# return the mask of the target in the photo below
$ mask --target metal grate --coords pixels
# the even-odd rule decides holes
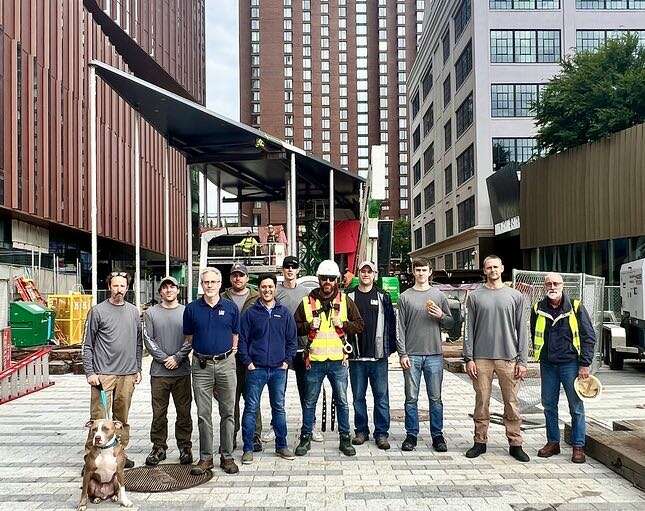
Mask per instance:
[[[155,467],[142,466],[125,471],[125,485],[127,490],[133,492],[140,492],[151,493],[182,490],[200,485],[209,481],[213,476],[212,470],[208,470],[202,475],[198,476],[190,475],[191,465],[171,464],[161,464]]]

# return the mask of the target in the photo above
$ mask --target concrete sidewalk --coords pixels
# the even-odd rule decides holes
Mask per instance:
[[[214,478],[207,484],[180,492],[151,494],[129,493],[137,509],[294,509],[375,510],[382,509],[485,510],[624,510],[645,509],[645,494],[593,459],[581,466],[569,463],[570,449],[565,446],[563,454],[547,461],[536,457],[536,451],[545,442],[544,429],[530,429],[525,432],[525,447],[531,458],[531,463],[521,464],[508,456],[503,426],[491,425],[488,453],[475,460],[465,458],[463,452],[472,445],[472,421],[468,415],[474,408],[474,393],[469,382],[460,376],[445,372],[443,390],[446,438],[450,452],[438,454],[431,449],[427,422],[423,424],[419,446],[413,453],[402,453],[400,444],[405,436],[403,422],[392,422],[391,435],[392,449],[386,452],[378,450],[373,442],[357,447],[358,455],[348,459],[339,453],[337,432],[326,432],[324,444],[314,444],[309,455],[291,462],[273,456],[273,444],[266,445],[266,452],[257,454],[254,465],[240,466],[240,474],[229,476],[216,469]],[[80,493],[80,475],[86,431],[83,427],[89,416],[89,389],[83,376],[54,376],[57,385],[0,407],[0,510],[71,509],[76,507]],[[623,385],[617,377],[605,386],[604,399],[586,409],[588,418],[607,424],[616,419],[645,419],[645,410],[637,408],[645,394],[645,378]],[[147,357],[144,382],[136,389],[131,413],[132,441],[128,453],[139,466],[150,451],[149,428],[151,417],[150,394]],[[290,447],[295,447],[301,417],[294,375],[290,372],[287,402]],[[403,416],[403,374],[393,367],[389,374],[392,416]],[[172,438],[174,411],[171,404],[169,462],[176,462],[178,455]],[[194,456],[198,455],[196,413],[193,405],[194,429]],[[87,508],[106,510],[119,508],[110,502]],[[561,396],[561,418],[568,419],[566,399]],[[269,422],[268,399],[265,394],[263,402],[265,423]],[[427,411],[427,399],[422,389],[419,408]],[[494,402],[492,409],[501,413],[501,403]]]

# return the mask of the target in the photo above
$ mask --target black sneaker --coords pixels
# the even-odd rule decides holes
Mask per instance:
[[[295,456],[302,456],[306,455],[311,448],[311,434],[307,434],[305,435],[301,435],[299,444],[295,450]]]
[[[432,444],[435,451],[440,452],[447,452],[447,445],[443,435],[435,436],[432,440]]]
[[[529,456],[524,452],[521,446],[510,446],[509,449],[509,453],[512,457],[521,462],[529,462],[530,460]]]
[[[413,435],[409,434],[407,434],[405,439],[403,442],[401,447],[402,451],[412,451],[416,448],[417,444],[417,437]]]
[[[193,456],[191,450],[191,448],[187,447],[183,447],[180,451],[180,456],[179,458],[180,464],[185,465],[192,464],[193,460]]]
[[[354,445],[361,445],[365,443],[368,439],[369,437],[370,436],[362,432],[356,433],[351,442]]]
[[[126,457],[124,467],[125,469],[129,469],[134,467],[135,465],[134,461]],[[165,460],[165,457],[164,458]]]
[[[149,466],[156,466],[162,461],[166,459],[166,452],[163,448],[159,447],[153,447],[151,452],[145,460],[145,464]]]
[[[255,436],[253,440],[253,452],[262,452],[263,450],[261,439],[259,436]]]
[[[475,442],[473,446],[466,452],[465,456],[468,458],[475,458],[486,452],[486,443],[481,443]]]

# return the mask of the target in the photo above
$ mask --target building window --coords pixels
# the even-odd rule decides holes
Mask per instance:
[[[434,165],[434,156],[435,158],[434,149],[434,141],[427,148],[424,152],[423,158],[424,166],[424,174],[428,172]]]
[[[457,269],[473,269],[475,266],[475,260],[474,260],[476,253],[475,247],[456,252],[456,259]]]
[[[443,89],[444,109],[445,109],[449,103],[451,99],[451,80],[450,73],[443,83]]]
[[[444,65],[448,60],[450,55],[450,33],[449,29],[447,29],[444,35],[442,41],[443,57],[443,61]]]
[[[455,42],[457,42],[468,23],[470,19],[471,15],[471,0],[462,0],[462,1],[453,19],[454,21],[454,33]]]
[[[420,126],[418,126],[414,132],[413,135],[413,151],[414,151],[419,147],[420,143]]]
[[[446,151],[451,147],[452,143],[452,129],[451,120],[449,120],[444,126],[444,147]]]
[[[422,230],[423,229],[419,228],[414,231],[414,248],[419,250],[422,246]]]
[[[456,134],[458,139],[472,124],[473,120],[473,93],[471,92],[468,96],[462,103],[459,107],[456,112]]]
[[[414,164],[413,169],[413,180],[415,186],[420,180],[421,178],[421,163],[422,162],[418,161]]]
[[[474,149],[472,143],[468,148],[461,153],[457,158],[457,186],[459,186],[474,175]]]
[[[432,67],[430,67],[425,73],[422,79],[422,90],[424,98],[428,95],[432,88],[433,84],[433,78]]]
[[[435,204],[435,185],[434,181],[430,182],[424,189],[424,203],[425,211],[431,207]]]
[[[434,219],[425,225],[425,242],[426,246],[432,244],[436,242],[436,223]]]
[[[645,48],[645,30],[576,30],[576,52],[587,51],[594,52],[609,39],[614,38],[618,38],[628,33],[633,33],[638,36],[641,46]],[[643,7],[645,10],[645,0],[643,2]]]
[[[459,57],[455,65],[455,84],[456,90],[460,90],[459,89],[471,71],[472,69],[472,46],[470,40]]]
[[[539,84],[491,84],[491,113],[492,117],[529,117],[534,115],[534,108],[539,100],[539,96],[545,85]]]
[[[444,257],[444,269],[447,270],[452,270],[454,267],[453,258],[453,254],[451,253],[447,253]]]
[[[447,195],[452,191],[453,187],[452,164],[449,164],[444,170],[445,195]]]
[[[493,170],[497,171],[509,163],[523,163],[527,161],[538,154],[537,142],[535,138],[525,137],[521,138],[492,138],[493,164]]]
[[[453,208],[449,209],[445,212],[445,224],[446,238],[453,236],[454,232],[453,221]]]
[[[458,223],[459,233],[469,228],[474,227],[475,223],[475,200],[474,196],[472,196],[458,204],[457,208],[458,210]]]
[[[430,104],[423,116],[423,133],[424,137],[428,135],[432,128],[434,124],[434,109],[433,104]]]
[[[411,103],[411,107],[412,119],[416,118],[417,115],[419,111],[420,100],[419,99],[419,92],[417,91],[413,97]]]
[[[560,61],[560,30],[490,30],[490,53],[492,63],[554,63]]]
[[[413,209],[414,215],[415,217],[419,216],[422,212],[422,198],[420,193],[414,197],[413,204]]]
[[[489,5],[490,9],[507,10],[511,9],[526,10],[541,10],[548,9],[546,10],[559,9],[560,7],[560,0],[489,0]]]
[[[621,10],[632,9],[645,9],[645,0],[576,0],[576,9],[603,9],[610,10],[617,9]]]

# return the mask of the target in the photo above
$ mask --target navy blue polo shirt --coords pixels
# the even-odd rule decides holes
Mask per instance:
[[[235,303],[221,297],[216,305],[212,307],[201,297],[186,306],[183,317],[183,335],[193,335],[192,346],[195,352],[206,355],[217,355],[229,351],[232,347],[232,335],[239,334],[240,320],[240,313]]]

